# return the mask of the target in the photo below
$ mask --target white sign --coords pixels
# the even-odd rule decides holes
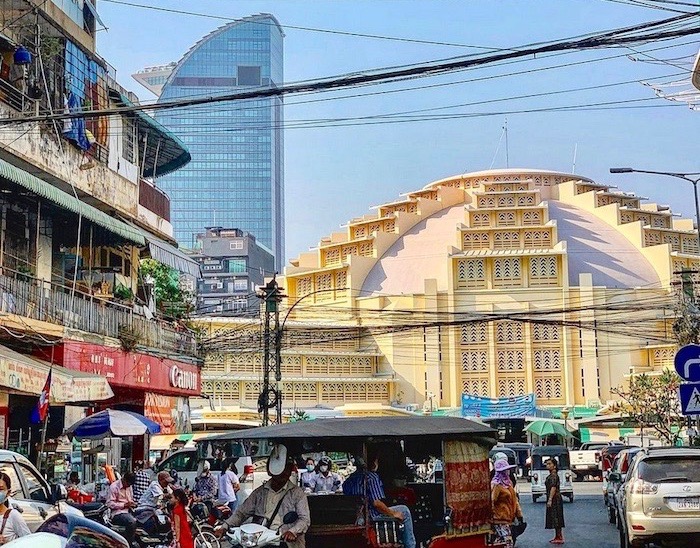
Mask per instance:
[[[686,415],[691,415],[700,414],[700,392],[697,387],[695,387],[686,406],[684,411]]]
[[[196,372],[193,372],[181,370],[176,366],[172,366],[170,370],[169,378],[171,386],[182,389],[189,390],[198,390],[198,376]]]

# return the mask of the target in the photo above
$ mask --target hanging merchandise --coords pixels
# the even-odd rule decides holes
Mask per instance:
[[[19,65],[27,65],[31,64],[32,60],[32,55],[24,46],[20,45],[14,52],[14,64]]]

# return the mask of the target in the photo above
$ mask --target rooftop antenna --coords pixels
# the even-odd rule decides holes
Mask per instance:
[[[508,134],[507,118],[508,117],[504,118],[504,124],[503,129],[505,137],[505,142],[506,162],[506,168],[509,168],[509,155]]]
[[[574,151],[573,155],[573,159],[572,174],[575,174],[576,165],[577,153],[577,143],[575,143]]]
[[[498,142],[497,147],[495,152],[491,163],[489,169],[493,169],[495,163],[499,153],[501,145],[502,142],[507,130],[506,127],[502,127],[502,131]]]

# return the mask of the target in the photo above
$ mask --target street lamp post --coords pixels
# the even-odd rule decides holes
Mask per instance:
[[[564,421],[564,428],[566,433],[566,437],[564,441],[565,446],[568,447],[569,445],[568,426],[567,421],[570,411],[571,410],[567,407],[563,407],[561,411],[561,415]]]
[[[666,176],[681,179],[689,182],[693,184],[694,192],[694,198],[696,214],[696,221],[698,230],[697,234],[698,242],[698,254],[700,254],[700,203],[698,197],[698,184],[700,181],[700,172],[684,173],[670,172],[643,170],[626,167],[618,167],[614,168],[610,168],[610,173],[614,174],[625,173],[639,173]]]

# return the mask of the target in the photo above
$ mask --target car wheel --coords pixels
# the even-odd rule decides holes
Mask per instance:
[[[608,519],[610,524],[616,524],[616,517],[614,509],[609,504],[607,508],[608,515]]]
[[[538,498],[538,496],[533,494],[532,497],[532,502],[535,503],[537,502]]]

